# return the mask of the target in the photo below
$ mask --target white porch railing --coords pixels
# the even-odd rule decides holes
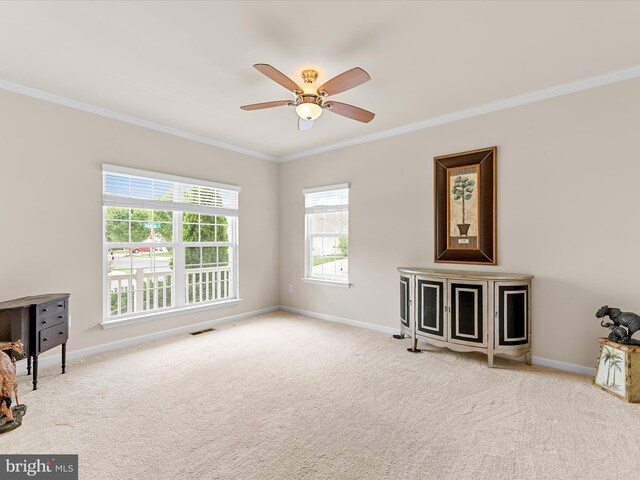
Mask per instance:
[[[173,281],[174,271],[165,271],[147,272],[142,268],[135,270],[133,276],[116,271],[108,273],[108,278],[111,304],[110,309],[110,316],[121,315],[170,307],[175,305],[175,285]],[[189,269],[185,270],[185,303],[191,304],[232,297],[231,275],[231,266]]]

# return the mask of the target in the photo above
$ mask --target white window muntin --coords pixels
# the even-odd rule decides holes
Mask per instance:
[[[194,304],[185,302],[186,275],[188,270],[185,265],[185,247],[228,247],[228,262],[230,266],[229,282],[231,295],[209,301],[199,301],[198,305],[210,303],[214,304],[238,297],[238,198],[241,187],[193,179],[105,164],[103,168],[103,229],[106,227],[106,207],[111,206],[136,209],[173,211],[173,240],[169,242],[106,242],[106,232],[103,231],[104,288],[104,318],[111,320],[124,319],[166,310],[180,310]],[[173,306],[159,310],[149,309],[111,316],[111,293],[109,277],[108,253],[113,249],[134,248],[141,246],[153,249],[172,249],[173,256],[174,292]],[[183,242],[182,213],[196,213],[213,216],[226,216],[229,241],[223,242]]]

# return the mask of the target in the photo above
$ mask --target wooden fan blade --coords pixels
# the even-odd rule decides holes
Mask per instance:
[[[330,106],[329,111],[333,112],[338,114],[361,122],[366,123],[370,122],[375,116],[375,114],[361,108],[344,103],[331,101],[332,102],[327,102]]]
[[[300,131],[304,131],[309,130],[313,127],[314,121],[315,120],[309,120],[299,117],[298,120],[298,130]]]
[[[319,94],[324,91],[329,95],[334,95],[346,91],[370,80],[370,76],[366,71],[359,67],[355,67],[333,78],[317,89]]]
[[[254,67],[255,68],[269,78],[282,86],[288,90],[293,91],[298,91],[302,92],[302,90],[295,82],[278,70],[270,65],[266,64],[255,64]]]
[[[279,101],[276,101],[253,104],[241,106],[240,108],[247,111],[263,109],[288,105],[292,103],[290,100],[283,100]]]

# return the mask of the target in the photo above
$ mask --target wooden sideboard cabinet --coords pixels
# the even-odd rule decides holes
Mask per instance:
[[[531,365],[531,287],[532,275],[480,272],[404,267],[400,267],[400,322],[401,336],[410,336],[413,342],[411,351],[417,352],[417,341],[421,340],[433,345],[459,351],[478,351],[488,355],[488,365],[492,368],[494,355],[525,356],[526,363]]]
[[[61,293],[26,297],[0,303],[0,341],[16,341],[21,339],[27,356],[27,372],[31,375],[31,363],[33,359],[33,389],[37,390],[38,376],[38,355],[55,347],[61,345],[62,353],[61,369],[64,375],[66,366],[66,344],[69,334],[69,294]]]

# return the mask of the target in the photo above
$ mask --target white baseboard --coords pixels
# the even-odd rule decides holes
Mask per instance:
[[[305,310],[281,305],[280,308],[281,310],[299,314],[314,318],[348,325],[389,334],[396,334],[400,333],[399,329],[377,325],[370,323]],[[533,356],[532,359],[533,364],[557,369],[570,372],[589,376],[593,376],[595,372],[595,368],[555,360],[542,357]]]
[[[129,347],[155,340],[228,323],[235,321],[280,310],[298,314],[331,322],[343,324],[388,334],[396,334],[400,333],[399,329],[341,317],[280,305],[207,321],[120,340],[68,352],[67,361]],[[534,364],[589,376],[594,376],[595,368],[536,356],[531,359]],[[56,365],[61,362],[58,354],[39,358],[39,368]],[[26,374],[26,361],[20,361],[17,365],[18,374]]]
[[[595,368],[551,359],[546,358],[542,357],[538,357],[534,356],[532,359],[532,363],[538,365],[557,369],[579,374],[590,376],[594,376],[595,372]]]
[[[279,308],[284,311],[288,311],[289,312],[333,322],[371,330],[389,334],[399,334],[400,332],[399,328],[388,327],[341,317],[304,310],[282,305]]]
[[[266,308],[198,323],[192,324],[139,336],[116,341],[76,350],[69,351],[67,354],[67,363],[72,360],[133,346],[163,338],[191,332],[223,324],[229,323],[243,319],[280,310],[279,305]],[[60,364],[60,355],[51,355],[45,357],[39,358],[39,368]],[[17,370],[20,375],[26,373],[26,361],[20,361],[17,365]]]

